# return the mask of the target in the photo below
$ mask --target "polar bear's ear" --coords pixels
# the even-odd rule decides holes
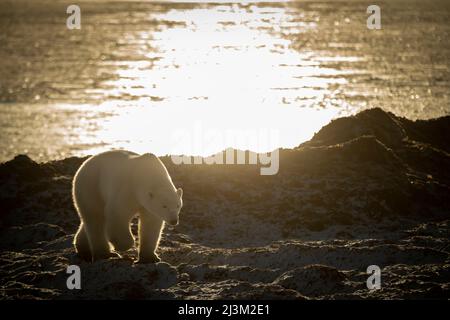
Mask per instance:
[[[150,153],[144,153],[146,154],[132,156],[131,158],[134,159],[138,161],[151,159],[153,155]]]
[[[176,192],[178,193],[176,194],[180,197],[178,198],[182,198],[183,194],[183,189],[182,188],[178,188]]]
[[[146,153],[142,155],[142,158],[147,159],[153,159],[157,157],[153,154],[151,153],[150,153]]]

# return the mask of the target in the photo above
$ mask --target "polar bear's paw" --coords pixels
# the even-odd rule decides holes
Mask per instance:
[[[113,245],[115,250],[120,251],[126,251],[130,249],[134,246],[134,239],[132,238],[130,239],[128,239],[119,241],[115,240],[111,240],[111,242]]]
[[[112,258],[121,258],[121,257],[118,253],[112,252],[105,252],[101,253],[98,253],[94,255],[94,261],[102,260]]]
[[[146,263],[156,263],[161,261],[161,259],[155,254],[151,254],[153,255],[141,256],[140,256],[136,262],[137,263],[141,263],[139,264]]]
[[[81,260],[91,262],[92,260],[92,256],[90,252],[88,251],[78,251],[77,254],[78,256]]]

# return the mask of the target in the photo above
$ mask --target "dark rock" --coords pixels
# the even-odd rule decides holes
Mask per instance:
[[[346,276],[335,268],[323,265],[309,265],[305,267],[292,270],[285,273],[273,282],[284,287],[295,290],[306,296],[317,296],[331,293],[343,290],[344,286],[344,281],[346,280]]]
[[[4,163],[0,164],[0,181],[3,181],[9,178],[14,177],[20,181],[24,181],[31,182],[49,176],[52,172],[52,171],[35,162],[26,155],[17,155],[14,159]]]
[[[322,128],[310,141],[304,144],[310,146],[327,146],[342,143],[363,136],[368,135],[373,136],[384,144],[390,147],[400,145],[407,135],[400,121],[391,113],[386,112],[379,108],[375,108],[363,111],[352,117],[338,118]]]

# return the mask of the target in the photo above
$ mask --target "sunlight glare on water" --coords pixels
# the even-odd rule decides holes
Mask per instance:
[[[151,98],[144,97],[118,108],[116,102],[105,102],[116,115],[104,119],[103,129],[98,132],[98,140],[105,142],[105,147],[127,148],[139,152],[150,151],[160,154],[180,153],[206,155],[231,147],[240,147],[260,152],[269,151],[279,147],[293,147],[310,138],[313,133],[346,108],[331,107],[318,109],[313,107],[329,93],[328,85],[347,81],[338,76],[346,72],[320,67],[319,61],[314,61],[314,52],[300,53],[291,49],[289,41],[264,31],[264,24],[289,24],[289,15],[281,8],[269,12],[255,8],[252,13],[240,12],[238,7],[220,6],[214,9],[195,9],[188,12],[172,10],[157,19],[184,22],[185,26],[164,29],[153,33],[142,32],[137,36],[141,39],[150,39],[155,52],[143,52],[151,61],[129,61],[127,66],[117,70],[118,80],[111,82],[111,88],[117,96],[123,93],[139,96],[149,94]],[[257,135],[263,131],[276,131],[278,138],[268,143],[248,141],[239,145],[227,145],[223,138],[226,131],[249,130]],[[194,148],[198,141],[192,141],[198,137],[199,127],[205,135],[209,130],[219,130],[222,134],[212,143]],[[178,144],[174,132],[184,131],[192,143]],[[314,28],[315,24],[304,24],[302,28]]]
[[[335,87],[347,83],[345,76],[356,71],[322,66],[323,59],[353,60],[359,58],[329,56],[309,50],[294,50],[287,36],[291,32],[301,33],[317,29],[317,23],[312,19],[301,20],[303,13],[290,11],[285,6],[267,7],[226,4],[205,7],[177,8],[148,13],[140,16],[143,21],[137,25],[158,21],[156,25],[126,30],[110,54],[121,59],[98,61],[100,70],[111,70],[113,77],[98,81],[99,85],[85,89],[82,94],[96,98],[97,104],[93,102],[78,104],[72,102],[24,105],[20,109],[30,111],[19,114],[11,110],[19,105],[2,107],[3,120],[17,116],[11,123],[26,122],[29,132],[40,132],[41,142],[32,140],[33,135],[23,134],[20,143],[10,142],[3,153],[3,157],[25,152],[37,159],[43,160],[91,154],[114,148],[124,148],[138,152],[152,152],[158,155],[185,153],[206,156],[229,147],[265,152],[281,147],[294,147],[307,140],[317,131],[335,117],[353,112],[355,108],[344,101],[334,97]],[[244,131],[258,138],[245,141],[226,139],[226,134],[238,134]],[[272,139],[263,138],[266,132],[272,132]]]
[[[12,5],[1,7],[9,13],[0,22],[4,35],[0,49],[7,58],[0,61],[3,76],[0,85],[0,153],[3,162],[22,152],[39,161],[91,154],[114,148],[123,148],[160,155],[178,153],[205,155],[230,147],[260,151],[268,151],[277,147],[295,147],[311,137],[332,119],[376,107],[413,120],[434,118],[450,114],[449,76],[448,11],[445,1],[436,0],[432,3],[410,0],[406,9],[402,0],[389,1],[383,5],[387,11],[381,30],[369,30],[366,25],[368,4],[362,0],[341,1],[302,1],[239,3],[196,3],[96,1],[83,1],[82,30],[68,30],[61,22],[61,6],[49,1],[48,7]],[[225,139],[229,133],[248,132],[259,137],[270,131],[274,139]]]

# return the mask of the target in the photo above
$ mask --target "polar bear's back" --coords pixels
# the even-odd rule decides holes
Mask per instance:
[[[75,205],[79,207],[82,205],[88,206],[92,203],[96,203],[100,206],[104,200],[105,194],[109,192],[108,188],[112,187],[116,184],[114,180],[119,180],[122,178],[120,174],[130,158],[138,154],[132,152],[120,150],[115,150],[102,153],[91,157],[84,162],[77,171],[74,177],[73,184],[73,197]]]

